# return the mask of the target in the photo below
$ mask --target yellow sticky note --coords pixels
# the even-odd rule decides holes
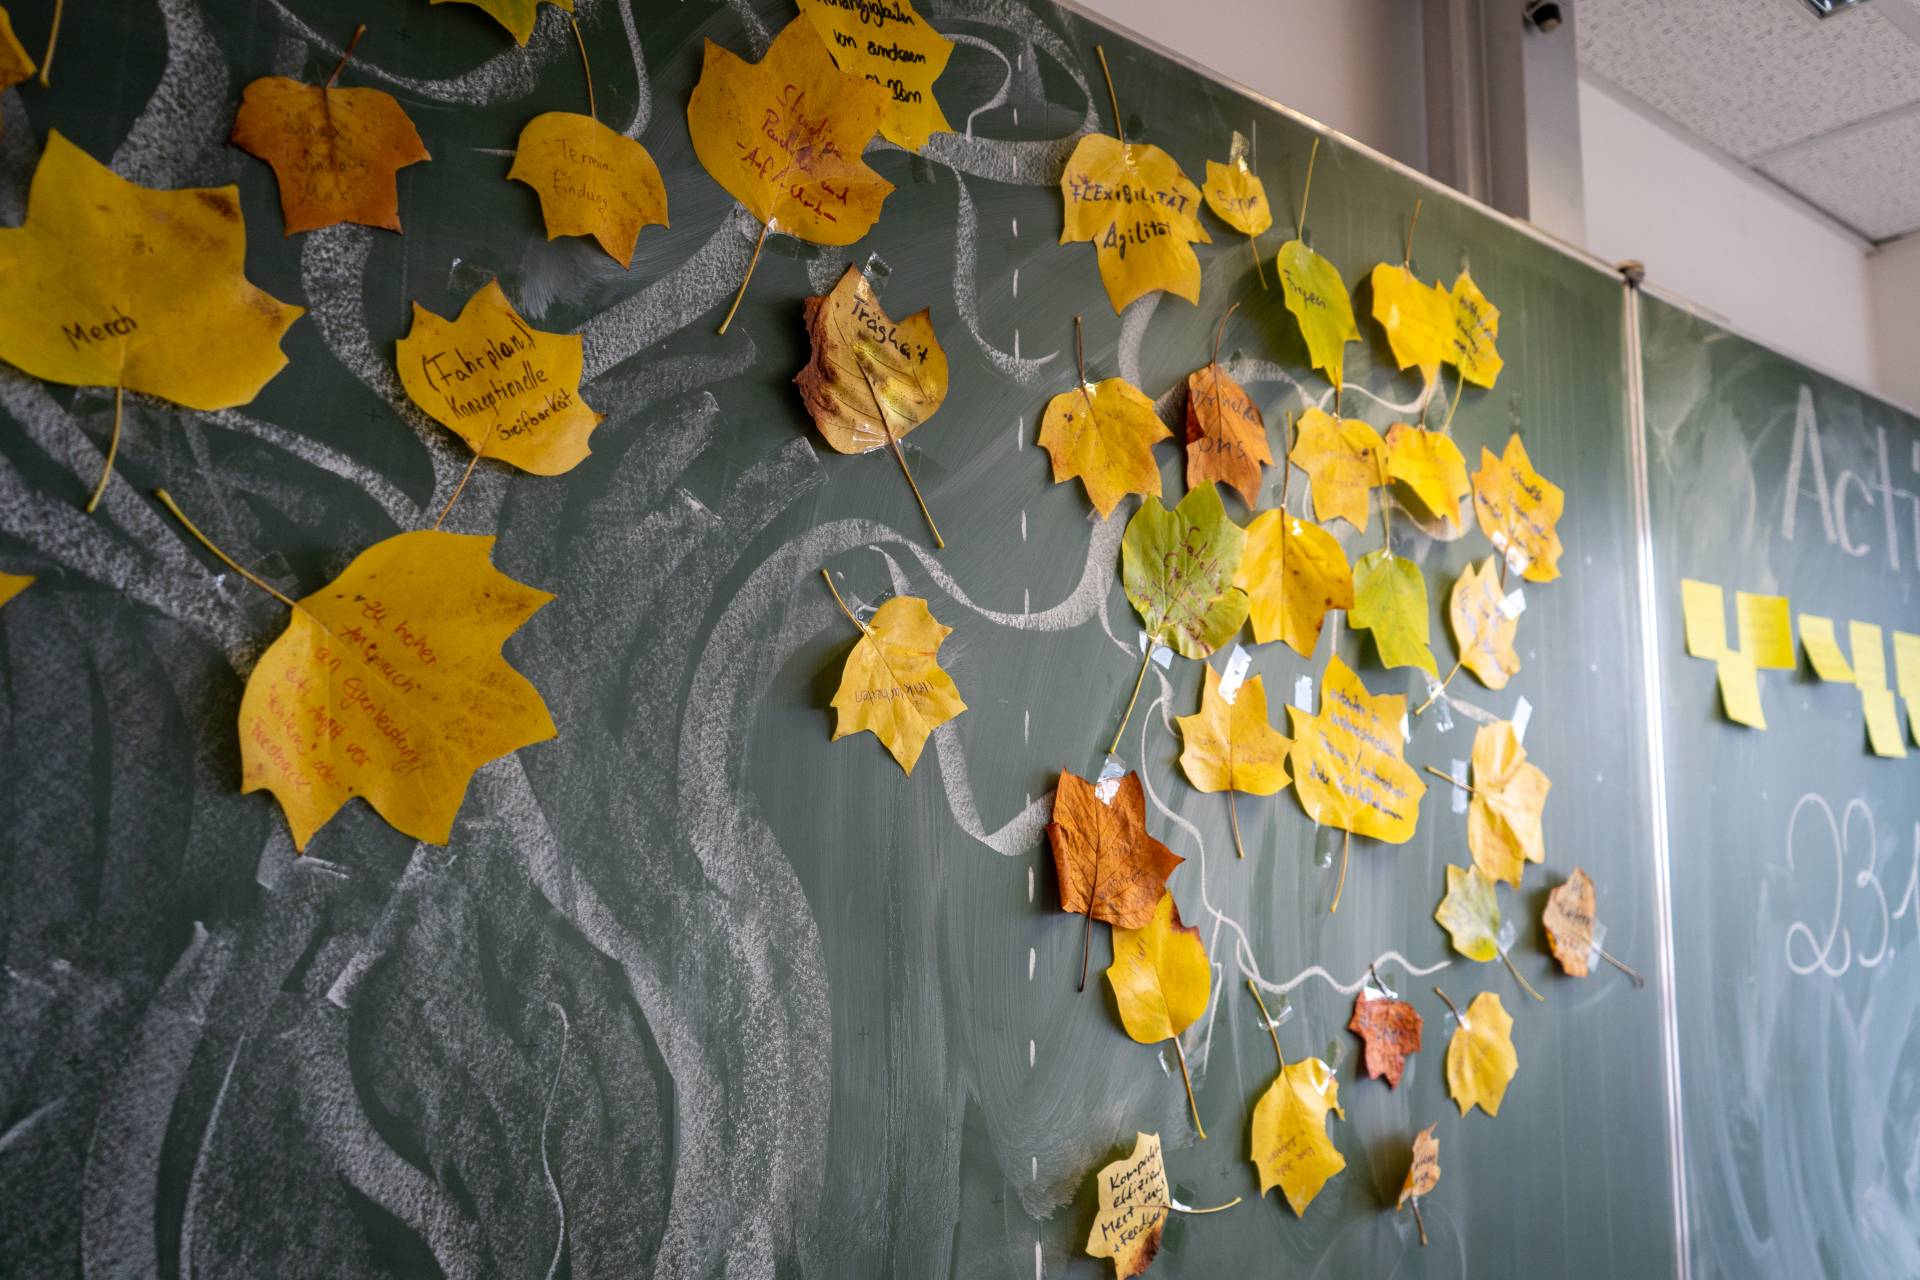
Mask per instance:
[[[1697,658],[1716,660],[1727,651],[1724,612],[1724,593],[1719,585],[1684,578],[1682,584],[1684,621],[1688,653]]]
[[[1909,703],[1920,703],[1920,635],[1895,630],[1892,635],[1896,674],[1896,685],[1901,697]]]
[[[1905,757],[1907,753],[1900,727],[1894,693],[1887,688],[1864,688],[1860,690],[1863,700],[1870,744],[1875,754],[1884,757]]]
[[[1909,699],[1905,702],[1910,730],[1916,744],[1920,746],[1920,700]]]
[[[1718,659],[1718,682],[1725,713],[1731,720],[1761,730],[1767,728],[1760,698],[1757,669],[1750,655],[1724,651]]]
[[[1756,667],[1763,670],[1794,669],[1796,665],[1789,600],[1782,596],[1768,596],[1736,592],[1736,613],[1740,651],[1753,659]]]
[[[1799,616],[1800,638],[1815,672],[1821,680],[1853,684],[1854,673],[1838,643],[1832,618],[1803,614]]]
[[[1856,684],[1863,689],[1885,689],[1887,685],[1886,660],[1881,628],[1877,625],[1854,620],[1849,622],[1852,662]]]

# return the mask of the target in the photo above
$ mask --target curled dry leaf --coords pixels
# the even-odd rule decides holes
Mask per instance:
[[[1414,666],[1437,678],[1437,666],[1430,649],[1430,621],[1426,584],[1418,564],[1383,547],[1364,556],[1353,564],[1354,602],[1347,619],[1354,628],[1372,632],[1383,667]]]
[[[1327,611],[1354,607],[1353,573],[1339,542],[1322,528],[1279,508],[1262,512],[1247,526],[1244,553],[1233,584],[1247,592],[1254,638],[1259,644],[1279,639],[1301,655],[1310,657],[1315,650]]]
[[[623,267],[630,265],[640,231],[648,225],[668,226],[667,194],[659,170],[644,146],[588,116],[569,112],[548,112],[535,116],[522,130],[507,178],[530,186],[538,197],[548,240],[564,236],[591,236],[604,252]]]
[[[1460,501],[1470,496],[1472,488],[1464,457],[1450,437],[1440,431],[1430,431],[1402,423],[1391,425],[1385,440],[1386,467],[1389,479],[1407,485],[1432,514],[1457,527],[1461,524]]]
[[[1437,1186],[1441,1171],[1438,1162],[1439,1145],[1433,1134],[1434,1126],[1429,1126],[1416,1134],[1412,1146],[1412,1160],[1395,1208],[1404,1208],[1410,1200],[1430,1194]]]
[[[1468,842],[1477,866],[1490,877],[1519,887],[1526,862],[1544,861],[1543,809],[1552,783],[1544,772],[1529,761],[1512,722],[1503,720],[1478,728],[1472,753],[1473,787],[1468,819]]]
[[[1511,1038],[1512,1020],[1496,993],[1484,992],[1475,998],[1450,1040],[1447,1059],[1448,1088],[1462,1115],[1478,1104],[1489,1116],[1497,1116],[1505,1091],[1518,1069],[1517,1053]]]
[[[1091,502],[1104,520],[1128,493],[1158,495],[1161,487],[1160,471],[1152,453],[1154,443],[1172,434],[1160,419],[1150,398],[1119,376],[1088,386],[1084,378],[1078,386],[1054,396],[1046,407],[1038,442],[1049,453],[1054,484],[1079,477]]]
[[[531,35],[537,16],[537,8],[540,3],[549,3],[570,14],[573,10],[573,0],[430,0],[431,4],[462,3],[475,5],[494,18],[512,34],[517,43],[524,46]]]
[[[14,84],[27,80],[34,72],[37,66],[19,43],[5,8],[0,8],[0,94]],[[4,132],[4,119],[0,117],[0,135]]]
[[[1404,695],[1371,695],[1358,677],[1335,655],[1330,657],[1323,680],[1321,713],[1314,715],[1289,706],[1295,736],[1290,756],[1295,789],[1307,814],[1318,823],[1392,843],[1404,843],[1414,832],[1425,786],[1404,759],[1400,724],[1407,708]]]
[[[1317,407],[1309,407],[1301,417],[1296,441],[1289,458],[1308,473],[1315,515],[1323,522],[1342,517],[1363,533],[1369,524],[1372,489],[1386,482],[1385,442],[1369,424],[1353,419],[1336,419]]]
[[[1112,1259],[1118,1280],[1129,1280],[1146,1272],[1157,1255],[1170,1204],[1171,1192],[1163,1161],[1159,1135],[1138,1133],[1132,1154],[1103,1168],[1095,1175],[1098,1210],[1085,1248],[1089,1257]]]
[[[1296,1216],[1301,1216],[1328,1180],[1346,1167],[1344,1158],[1325,1131],[1328,1112],[1345,1117],[1338,1100],[1338,1083],[1328,1065],[1316,1057],[1283,1064],[1279,1074],[1257,1102],[1250,1124],[1250,1156],[1260,1175],[1262,1195],[1278,1185]]]
[[[1590,972],[1590,958],[1594,950],[1595,889],[1591,878],[1577,866],[1568,879],[1549,894],[1542,920],[1553,955],[1567,974],[1574,977],[1587,977]]]
[[[1196,304],[1202,271],[1191,244],[1212,242],[1198,215],[1202,196],[1171,156],[1157,146],[1129,142],[1094,132],[1080,138],[1060,180],[1066,208],[1060,244],[1086,241],[1095,245],[1101,279],[1116,314],[1141,295],[1162,289]]]
[[[1478,963],[1490,961],[1500,954],[1497,938],[1501,921],[1494,881],[1477,866],[1464,869],[1449,864],[1446,868],[1447,891],[1434,913],[1434,919],[1449,932],[1454,950]]]
[[[1187,482],[1190,490],[1215,481],[1235,488],[1250,508],[1257,504],[1264,465],[1273,463],[1262,414],[1249,395],[1216,361],[1201,367],[1189,375],[1186,418]]]
[[[1534,469],[1519,435],[1513,434],[1500,458],[1483,447],[1480,468],[1472,476],[1475,509],[1481,531],[1506,558],[1509,567],[1531,582],[1549,582],[1559,577],[1557,562],[1564,549],[1555,527],[1564,507],[1563,491],[1540,476]]]
[[[1397,1087],[1404,1070],[1406,1057],[1421,1050],[1423,1020],[1415,1007],[1406,1001],[1382,996],[1363,987],[1357,994],[1348,1029],[1361,1037],[1364,1047],[1364,1064],[1369,1078],[1385,1078],[1390,1087]]]
[[[934,95],[934,84],[945,69],[953,49],[953,43],[932,28],[908,0],[851,4],[838,0],[798,0],[798,8],[813,24],[836,64],[845,72],[885,88],[888,97],[879,130],[887,140],[910,151],[920,151],[932,133],[952,130]]]
[[[1479,567],[1470,563],[1456,582],[1450,597],[1449,615],[1460,656],[1460,665],[1474,674],[1488,689],[1501,690],[1522,665],[1513,646],[1518,624],[1518,614],[1505,610],[1493,557],[1488,557]]]
[[[1446,362],[1455,365],[1464,380],[1484,388],[1492,388],[1504,363],[1496,349],[1500,311],[1488,301],[1467,272],[1462,270],[1450,292],[1445,294],[1450,323],[1443,355]]]
[[[833,740],[865,731],[873,733],[910,776],[932,730],[966,710],[952,678],[938,664],[938,650],[952,629],[936,622],[923,598],[900,596],[885,601],[861,628],[862,634],[848,658],[832,705],[838,715]]]
[[[939,410],[948,389],[948,364],[926,307],[896,323],[886,314],[859,266],[850,265],[830,293],[805,299],[804,315],[811,346],[810,359],[795,377],[807,410],[829,445],[840,453],[860,453],[887,447],[889,438],[903,438]]]
[[[1189,658],[1204,658],[1223,645],[1244,622],[1248,608],[1247,594],[1233,586],[1245,542],[1244,532],[1226,517],[1215,486],[1208,484],[1190,492],[1171,512],[1154,495],[1148,498],[1129,522],[1122,544],[1123,585],[1149,637]]]

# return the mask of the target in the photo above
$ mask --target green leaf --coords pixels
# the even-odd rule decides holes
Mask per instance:
[[[1245,592],[1232,586],[1242,555],[1246,534],[1226,516],[1215,485],[1209,482],[1193,490],[1170,512],[1157,497],[1148,497],[1127,525],[1122,548],[1124,588],[1150,637],[1189,658],[1205,658],[1232,637],[1248,615],[1249,601]]]
[[[1278,267],[1286,306],[1298,322],[1314,367],[1321,369],[1336,389],[1343,383],[1344,344],[1360,339],[1348,291],[1333,263],[1307,247],[1300,239],[1287,241],[1278,253]]]
[[[1495,883],[1476,866],[1464,870],[1449,864],[1446,868],[1448,890],[1434,913],[1434,919],[1450,933],[1454,949],[1468,958],[1480,962],[1492,961],[1499,953],[1497,936],[1501,921],[1495,890]]]
[[[1417,564],[1381,548],[1362,557],[1353,565],[1354,605],[1348,616],[1353,628],[1372,630],[1383,666],[1389,667],[1415,666],[1437,678],[1437,666],[1429,646],[1429,610],[1426,583]]]

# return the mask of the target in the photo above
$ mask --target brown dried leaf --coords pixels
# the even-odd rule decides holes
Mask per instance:
[[[1273,463],[1261,411],[1244,389],[1218,363],[1209,363],[1189,375],[1186,426],[1188,490],[1216,481],[1236,489],[1250,508],[1257,505],[1263,466]]]
[[[1115,784],[1110,803],[1101,801],[1093,783],[1063,770],[1056,793],[1052,821],[1046,828],[1056,864],[1062,911],[1083,914],[1122,928],[1137,929],[1147,926],[1166,887],[1167,876],[1184,860],[1146,832],[1144,788],[1138,773],[1130,772]]]
[[[1568,880],[1550,892],[1542,920],[1554,956],[1568,976],[1585,977],[1590,975],[1589,958],[1593,949],[1594,921],[1596,898],[1593,882],[1584,870],[1576,867]]]
[[[1397,1087],[1403,1073],[1406,1055],[1420,1052],[1423,1020],[1413,1005],[1402,1000],[1371,996],[1364,987],[1357,995],[1348,1029],[1359,1035],[1364,1043],[1365,1067],[1370,1078],[1385,1078],[1390,1087]]]

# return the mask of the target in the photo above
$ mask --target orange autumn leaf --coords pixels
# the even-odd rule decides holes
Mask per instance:
[[[1087,916],[1087,928],[1095,918],[1120,928],[1145,928],[1166,888],[1166,879],[1183,860],[1145,830],[1145,793],[1137,772],[1096,786],[1064,769],[1055,792],[1052,820],[1046,828],[1059,886],[1061,911]],[[1082,987],[1086,971],[1087,941],[1083,932]]]
[[[1450,597],[1449,616],[1459,653],[1460,665],[1474,674],[1488,689],[1501,690],[1522,665],[1513,645],[1518,625],[1518,611],[1506,604],[1507,596],[1501,591],[1491,555],[1478,566],[1469,563],[1455,584]]]
[[[1385,441],[1387,473],[1390,479],[1407,485],[1433,514],[1456,526],[1461,524],[1460,500],[1471,495],[1472,488],[1463,455],[1450,437],[1439,431],[1429,431],[1402,423],[1391,425]]]
[[[591,236],[612,259],[624,267],[630,265],[640,231],[648,225],[669,226],[666,191],[655,161],[640,143],[605,126],[592,117],[568,112],[548,112],[535,116],[521,131],[507,179],[524,183],[537,193],[548,240],[563,236]]]
[[[1249,616],[1257,643],[1281,640],[1302,656],[1313,655],[1328,610],[1353,608],[1355,601],[1353,575],[1342,547],[1326,530],[1302,520],[1283,507],[1260,513],[1247,527],[1243,556],[1233,584],[1249,595]]]
[[[1481,531],[1505,557],[1509,568],[1531,582],[1548,582],[1559,578],[1557,562],[1564,549],[1555,526],[1564,509],[1564,491],[1536,473],[1518,433],[1512,435],[1501,457],[1482,447],[1481,467],[1472,476],[1475,509]]]
[[[1215,360],[1189,374],[1186,425],[1188,489],[1215,481],[1235,488],[1250,508],[1257,504],[1264,465],[1273,463],[1262,414],[1245,390]]]
[[[1364,1064],[1369,1078],[1384,1078],[1391,1087],[1397,1087],[1403,1074],[1406,1056],[1420,1051],[1424,1021],[1413,1005],[1405,1001],[1387,997],[1364,987],[1356,995],[1348,1029],[1361,1037],[1364,1047]]]
[[[1553,955],[1567,974],[1574,977],[1589,977],[1591,957],[1595,949],[1595,930],[1596,894],[1592,879],[1577,866],[1565,882],[1550,892],[1542,920]]]
[[[1342,517],[1363,533],[1369,525],[1372,489],[1386,482],[1384,441],[1370,425],[1355,419],[1337,419],[1317,407],[1309,407],[1302,416],[1290,459],[1308,473],[1316,518],[1323,523]]]
[[[1199,215],[1202,196],[1170,155],[1155,145],[1128,142],[1095,132],[1081,137],[1060,180],[1066,209],[1060,243],[1092,242],[1102,281],[1116,315],[1143,294],[1163,289],[1196,304],[1202,272],[1191,243],[1212,243]]]
[[[35,72],[36,65],[17,39],[5,9],[0,6],[0,94],[14,84],[25,81]],[[0,117],[0,132],[4,132],[4,119]]]
[[[496,20],[510,32],[518,44],[524,46],[533,32],[539,3],[550,3],[567,13],[573,12],[573,0],[429,0],[430,4],[459,3],[475,5]]]

